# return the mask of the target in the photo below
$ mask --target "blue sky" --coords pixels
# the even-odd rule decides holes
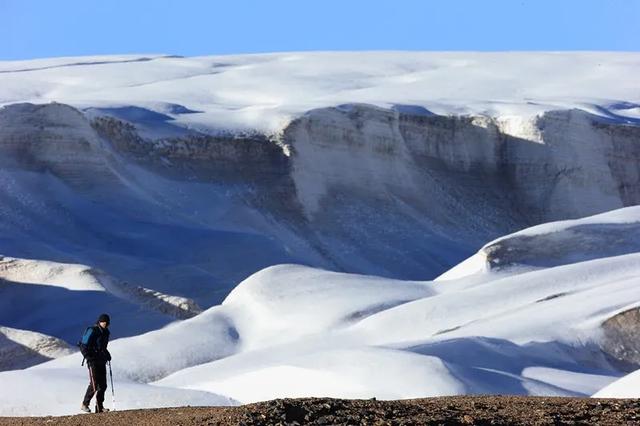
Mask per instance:
[[[61,56],[122,53],[161,53],[191,56],[195,55],[307,50],[616,50],[640,51],[640,0],[344,0],[152,0],[0,0],[0,60]]]

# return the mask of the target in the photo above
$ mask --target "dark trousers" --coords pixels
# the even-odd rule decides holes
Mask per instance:
[[[96,405],[101,408],[103,407],[104,396],[107,388],[107,381],[106,364],[97,362],[99,363],[88,363],[89,376],[90,380],[83,402],[84,406],[88,406],[95,393],[96,396]]]

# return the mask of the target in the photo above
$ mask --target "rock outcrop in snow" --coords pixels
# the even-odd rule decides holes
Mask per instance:
[[[292,150],[293,176],[301,202],[312,213],[318,210],[323,197],[330,198],[332,190],[350,193],[368,192],[371,196],[385,199],[393,195],[413,207],[429,202],[445,208],[459,203],[455,218],[466,225],[474,220],[464,215],[465,207],[474,206],[473,215],[491,219],[505,211],[514,222],[537,223],[592,214],[640,202],[640,128],[615,122],[578,110],[550,111],[534,117],[442,116],[426,113],[419,115],[361,105],[346,105],[341,107],[311,111],[285,129],[285,140]]]
[[[99,186],[115,178],[109,169],[106,157],[100,141],[81,112],[67,105],[56,103],[41,105],[25,104],[16,104],[0,109],[0,164],[3,169],[28,171],[53,174],[74,187],[85,187]]]
[[[98,135],[111,143],[116,151],[131,159],[164,173],[184,179],[193,179],[231,183],[239,181],[247,182],[286,173],[288,163],[281,149],[264,134],[229,133],[214,135],[192,132],[176,137],[145,138],[139,134],[139,128],[128,122],[109,116],[99,115],[91,120],[91,125]]]
[[[640,240],[629,237],[640,234],[640,224],[633,216],[638,210],[638,206],[628,208],[580,219],[548,223],[532,227],[498,239],[488,243],[470,258],[438,277],[438,281],[458,279],[489,272],[510,273],[569,264],[600,258],[606,256],[611,257],[640,252]]]
[[[602,327],[604,334],[602,347],[614,358],[618,360],[629,368],[640,369],[640,308],[634,307],[612,316],[602,323]]]

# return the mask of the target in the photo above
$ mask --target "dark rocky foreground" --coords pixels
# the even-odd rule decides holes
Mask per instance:
[[[396,401],[357,400],[345,400],[324,398],[282,399],[234,407],[188,407],[123,411],[99,414],[85,414],[73,416],[29,418],[0,418],[0,426],[45,424],[52,425],[262,425],[482,425],[640,425],[640,400],[630,399],[617,400],[609,399],[528,397],[462,396]]]

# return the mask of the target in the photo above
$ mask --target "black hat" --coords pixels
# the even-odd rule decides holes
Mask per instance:
[[[97,321],[98,323],[102,322],[106,322],[108,325],[110,322],[110,318],[108,314],[101,314],[98,319]]]

